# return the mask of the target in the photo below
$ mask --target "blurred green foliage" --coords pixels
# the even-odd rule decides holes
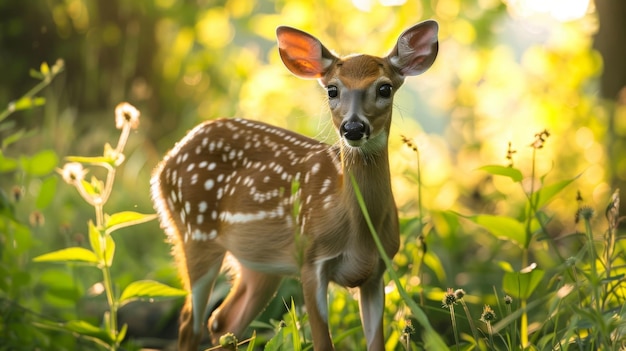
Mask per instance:
[[[81,318],[97,325],[104,296],[93,289],[102,278],[79,267],[34,267],[30,259],[40,254],[72,246],[87,246],[85,222],[93,213],[70,188],[60,186],[54,169],[66,154],[96,155],[114,132],[109,113],[119,101],[129,101],[142,111],[142,125],[128,142],[125,166],[109,200],[110,206],[150,213],[148,175],[164,153],[197,122],[218,117],[238,116],[266,121],[332,143],[334,139],[322,93],[316,83],[297,80],[281,66],[273,34],[277,25],[289,25],[308,31],[339,53],[361,52],[384,55],[404,28],[430,17],[440,22],[440,54],[430,72],[408,80],[398,94],[390,144],[393,184],[403,223],[403,248],[394,261],[405,287],[425,309],[433,326],[453,344],[448,312],[439,305],[447,286],[463,287],[472,312],[478,317],[484,303],[496,304],[493,288],[501,294],[504,272],[522,270],[522,246],[499,237],[451,212],[522,222],[527,213],[527,195],[533,186],[578,178],[551,199],[544,234],[552,238],[565,258],[583,248],[575,221],[577,190],[587,205],[602,212],[612,192],[610,176],[625,177],[626,162],[607,158],[605,138],[611,128],[624,129],[624,123],[608,124],[610,111],[598,97],[597,81],[603,62],[591,46],[598,23],[592,5],[583,17],[563,23],[545,14],[531,15],[516,13],[510,3],[497,0],[431,0],[398,2],[398,6],[386,6],[384,1],[230,0],[154,0],[120,1],[54,0],[0,1],[0,110],[30,90],[37,83],[27,77],[32,68],[43,71],[41,63],[63,59],[66,69],[27,108],[0,120],[0,230],[2,262],[0,339],[17,341],[30,340],[30,344],[7,344],[9,349],[49,348],[53,339],[60,349],[86,345],[83,341],[26,327],[39,318],[60,321]],[[119,236],[116,256],[123,264],[111,267],[116,286],[147,278],[178,285],[164,236],[156,223],[148,223]],[[342,289],[331,289],[330,324],[338,330],[351,331],[360,325],[356,302]],[[388,347],[399,348],[404,328],[411,319],[391,283],[386,307]],[[537,262],[547,273],[538,289],[543,293],[553,274],[563,273],[545,239],[534,242],[528,262]],[[420,153],[421,203],[418,207],[415,154],[401,143],[400,133],[414,142]],[[536,159],[530,146],[534,134],[546,128],[552,134]],[[522,179],[507,177],[480,166],[510,164],[521,171]],[[531,324],[546,321],[545,311],[537,303],[529,312]],[[275,300],[263,318],[281,318],[286,307]],[[361,345],[362,338],[357,330],[342,338],[345,347]],[[296,283],[288,280],[281,290],[298,298]],[[590,224],[598,234],[606,228],[600,216]],[[616,241],[617,252],[623,252],[623,241]],[[411,338],[419,340],[419,329]]]

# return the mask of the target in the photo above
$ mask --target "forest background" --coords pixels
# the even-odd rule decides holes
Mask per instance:
[[[79,320],[105,330],[107,305],[101,272],[82,265],[33,261],[43,254],[70,247],[89,247],[93,210],[59,174],[68,156],[96,156],[117,137],[113,110],[120,102],[128,101],[141,111],[140,126],[130,134],[106,209],[109,213],[129,210],[148,215],[154,212],[149,197],[149,175],[156,164],[185,132],[201,121],[234,115],[275,124],[330,143],[335,141],[322,91],[316,82],[296,79],[281,64],[275,42],[275,27],[288,24],[313,34],[338,53],[361,52],[384,56],[404,29],[427,18],[440,22],[439,55],[433,67],[421,77],[408,79],[396,98],[390,145],[393,185],[403,224],[403,247],[394,262],[405,289],[413,295],[447,345],[497,348],[519,339],[522,347],[575,343],[589,347],[595,319],[582,313],[588,307],[607,323],[607,347],[624,346],[624,286],[624,244],[618,218],[604,215],[620,203],[618,189],[626,183],[626,65],[626,2],[605,0],[538,1],[534,0],[340,0],[336,1],[158,0],[118,1],[59,0],[4,1],[0,1],[0,150],[0,349],[73,349],[123,343],[83,329],[73,329],[66,321]],[[133,282],[150,279],[175,287],[179,284],[166,241],[156,220],[148,221],[115,233],[115,262],[110,265],[113,294],[118,296]],[[158,303],[130,303],[119,309],[121,325],[128,322],[126,345],[163,347],[173,340],[180,297]],[[386,318],[389,349],[423,347],[421,328],[390,283]],[[341,340],[345,348],[362,346],[357,305],[348,290],[331,290],[331,330],[350,330]],[[256,326],[272,338],[291,298],[301,303],[298,281],[286,280],[277,298]],[[504,319],[494,345],[484,324],[474,330],[485,304],[502,307],[504,295],[513,296],[516,313],[497,310],[496,317]],[[463,288],[468,306],[459,333],[450,321],[450,310],[440,308],[448,288]],[[511,291],[510,274],[531,279],[526,293]],[[556,293],[569,284],[583,292],[571,301]],[[551,310],[556,300],[579,306],[580,311]],[[583,272],[580,282],[572,277],[572,267]],[[595,214],[583,219],[587,209]],[[606,294],[594,295],[597,288]]]

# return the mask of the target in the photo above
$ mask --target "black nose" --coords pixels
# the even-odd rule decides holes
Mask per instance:
[[[361,140],[365,135],[369,134],[368,126],[359,120],[353,119],[344,122],[341,126],[341,133],[346,139],[354,141]]]

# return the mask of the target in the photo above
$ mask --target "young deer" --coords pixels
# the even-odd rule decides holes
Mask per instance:
[[[327,288],[330,281],[346,287],[358,287],[361,314],[368,350],[383,350],[384,266],[356,198],[351,180],[353,176],[362,193],[366,207],[387,254],[393,258],[399,247],[398,218],[390,183],[388,144],[394,94],[406,77],[421,74],[431,66],[438,52],[437,22],[425,21],[403,32],[389,55],[383,58],[366,55],[336,56],[311,35],[290,27],[278,27],[277,34],[280,55],[287,68],[298,77],[318,80],[327,91],[333,124],[341,140],[335,145],[331,146],[295,133],[259,122],[237,119],[206,122],[191,130],[167,155],[156,169],[151,181],[151,193],[162,224],[173,244],[173,251],[185,288],[190,291],[182,312],[179,339],[179,350],[197,350],[202,337],[207,302],[227,252],[239,261],[238,273],[230,293],[209,319],[208,325],[214,344],[222,333],[231,332],[239,336],[274,295],[284,275],[300,275],[315,350],[333,350],[328,324]],[[294,204],[299,204],[298,216],[294,216]]]

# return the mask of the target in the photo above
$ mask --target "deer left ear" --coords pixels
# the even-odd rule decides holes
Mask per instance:
[[[311,79],[312,78],[321,78],[337,58],[316,38],[307,33],[291,27],[282,26],[277,28],[276,32],[280,56],[286,67],[295,75],[301,78]]]
[[[428,70],[433,63],[438,53],[438,25],[436,21],[428,20],[414,26],[402,33],[398,39],[397,43],[387,58],[403,77],[418,75]]]

